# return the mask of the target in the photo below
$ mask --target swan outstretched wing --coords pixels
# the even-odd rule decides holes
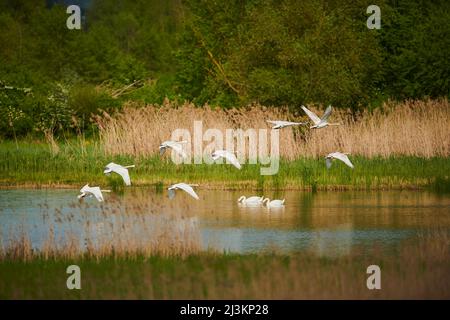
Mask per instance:
[[[127,186],[131,185],[131,183],[128,170],[127,168],[121,165],[116,164],[111,162],[105,167],[104,173],[109,175],[112,172],[114,172],[118,174],[122,177],[124,181]],[[134,165],[130,166],[128,167],[134,167]]]
[[[332,106],[330,104],[325,111],[321,119],[323,121],[327,121],[327,120],[331,114],[332,110]]]
[[[295,124],[293,122],[277,120],[266,120],[266,122],[267,122],[274,125],[275,126],[282,126],[291,125]]]
[[[307,123],[304,122],[295,122],[285,121],[286,125],[303,125]]]
[[[280,207],[284,205],[284,199],[282,200],[272,200],[270,203],[271,206]]]
[[[314,123],[315,124],[317,124],[321,122],[321,120],[316,114],[305,107],[303,106],[301,106],[301,107],[308,116]]]
[[[198,200],[199,200],[199,196],[196,193],[191,186],[187,185],[184,185],[182,189],[194,198]]]
[[[85,193],[90,189],[89,184],[84,185],[80,190],[80,193]]]
[[[262,202],[263,198],[262,200],[263,197],[256,196],[252,196],[245,199],[247,200],[244,201],[249,202]]]
[[[351,168],[354,168],[353,164],[352,164],[347,155],[339,152],[335,152],[334,154],[333,152],[333,157],[344,162],[345,164]]]
[[[116,165],[114,162],[112,162],[108,163],[105,167],[105,171],[107,169],[112,170],[110,169]]]
[[[128,169],[125,168],[121,166],[115,166],[112,171],[118,174],[122,177],[124,181],[127,186],[131,185],[131,182],[129,174]]]
[[[182,157],[185,158],[187,158],[187,156],[183,149],[183,147],[179,144],[175,144],[171,146],[172,149]]]

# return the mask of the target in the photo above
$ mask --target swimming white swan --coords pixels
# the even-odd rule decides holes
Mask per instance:
[[[182,141],[165,141],[159,146],[160,154],[161,155],[163,155],[166,150],[166,149],[170,148],[180,155],[181,157],[186,158],[187,158],[187,154],[183,151],[183,144],[187,143],[188,142],[184,140]]]
[[[232,165],[239,169],[241,169],[241,166],[236,156],[232,153],[226,150],[217,150],[213,152],[211,156],[214,161],[222,157],[229,161]]]
[[[342,161],[348,166],[353,169],[354,167],[347,155],[349,153],[334,152],[329,154],[326,157],[326,165],[328,169],[331,167],[333,159],[337,159]]]
[[[307,107],[301,106],[301,107],[312,121],[313,121],[314,125],[309,128],[313,129],[317,128],[317,129],[332,125],[342,125],[339,123],[328,123],[328,119],[331,114],[332,110],[332,108],[330,104],[327,109],[325,111],[322,117],[323,118],[320,118],[313,112],[306,108]]]
[[[135,166],[136,165],[123,166],[112,162],[107,165],[106,166],[103,173],[108,175],[112,172],[114,172],[118,174],[122,177],[124,181],[127,186],[131,185],[130,177],[129,175],[128,168],[134,168]]]
[[[112,192],[109,190],[101,190],[100,187],[91,187],[87,184],[81,188],[80,191],[81,194],[77,196],[79,200],[80,199],[83,198],[87,196],[91,197],[94,196],[99,202],[103,202],[104,200],[102,192]]]
[[[301,125],[307,124],[303,122],[299,122],[281,121],[277,121],[267,120],[267,122],[272,124],[275,125],[271,128],[275,130],[278,129],[280,129],[285,127]]]
[[[265,198],[263,201],[264,204],[269,208],[279,208],[284,207],[284,205],[285,199],[281,200],[272,200],[271,202],[269,198]]]
[[[168,189],[169,194],[169,198],[172,199],[175,197],[175,190],[182,190],[186,192],[191,196],[196,199],[199,200],[199,198],[198,196],[193,189],[192,186],[199,186],[196,184],[191,184],[191,185],[184,183],[176,183],[178,184],[171,185]]]
[[[238,199],[238,203],[239,202],[245,205],[261,205],[263,202],[263,198],[265,197],[261,196],[262,197],[256,196],[248,197],[242,196]]]

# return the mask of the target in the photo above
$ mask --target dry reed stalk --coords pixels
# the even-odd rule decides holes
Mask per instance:
[[[5,259],[22,260],[27,261],[35,257],[39,257],[45,260],[61,258],[72,259],[80,257],[88,257],[96,259],[107,257],[130,257],[160,255],[165,256],[185,256],[201,252],[201,240],[196,218],[183,216],[177,208],[149,207],[153,197],[148,197],[147,202],[137,199],[129,205],[111,199],[110,203],[100,206],[96,215],[88,211],[89,205],[74,204],[70,207],[81,213],[75,220],[73,212],[62,215],[59,209],[50,210],[47,205],[43,205],[42,214],[42,221],[47,228],[45,240],[33,250],[29,234],[31,230],[26,224],[20,225],[20,230],[9,230],[10,234],[7,245],[0,247],[0,260]],[[65,231],[62,237],[62,225],[78,226],[76,230]]]
[[[44,135],[47,142],[49,146],[49,148],[52,154],[55,155],[59,153],[60,149],[56,141],[55,140],[53,132],[50,130],[44,130]]]
[[[448,123],[450,116],[450,106],[447,99],[440,100],[408,101],[399,104],[391,102],[386,103],[372,113],[366,111],[353,116],[349,110],[334,109],[329,122],[342,122],[343,126],[335,126],[317,130],[310,130],[305,127],[280,129],[280,155],[289,161],[303,156],[318,157],[337,150],[367,157],[386,157],[399,155],[418,156],[427,158],[437,156],[447,157],[450,153],[450,127]],[[213,108],[207,105],[200,108],[188,103],[180,105],[166,102],[161,106],[151,105],[139,108],[132,102],[125,106],[122,112],[112,117],[107,114],[97,119],[100,132],[101,145],[107,154],[126,154],[136,156],[150,156],[158,154],[158,147],[161,142],[170,139],[173,131],[180,128],[188,129],[193,137],[193,121],[203,121],[203,133],[209,128],[221,129],[225,137],[225,129],[270,129],[265,120],[278,120],[307,121],[305,114],[297,117],[286,108],[270,108],[258,105],[253,105],[246,108],[224,110],[219,108]],[[311,107],[320,116],[324,111]],[[204,141],[203,149],[210,142]]]

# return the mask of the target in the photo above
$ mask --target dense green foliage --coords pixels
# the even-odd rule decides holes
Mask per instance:
[[[369,30],[366,25],[368,1],[328,0],[294,1],[249,0],[211,1],[198,0],[134,1],[92,0],[85,13],[86,19],[82,30],[69,30],[66,26],[67,14],[63,5],[48,6],[44,0],[0,0],[0,130],[2,136],[11,138],[32,132],[59,133],[89,131],[91,115],[106,109],[113,112],[127,100],[141,100],[145,103],[161,103],[164,98],[193,101],[199,104],[210,103],[227,107],[257,102],[268,105],[288,105],[294,107],[309,103],[333,104],[337,107],[350,107],[354,109],[377,104],[389,98],[399,99],[450,96],[450,63],[448,54],[450,47],[450,3],[446,1],[385,0],[376,2],[381,9],[381,30]]]

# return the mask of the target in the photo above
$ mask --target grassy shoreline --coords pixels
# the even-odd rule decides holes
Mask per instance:
[[[58,146],[58,152],[52,151],[47,143],[21,142],[17,145],[12,142],[0,142],[0,188],[18,187],[39,188],[77,188],[86,183],[108,186],[114,189],[123,187],[118,176],[106,177],[102,172],[105,165],[112,161],[124,164],[135,163],[137,168],[129,170],[134,186],[153,186],[158,189],[168,184],[183,181],[200,184],[202,188],[210,189],[301,190],[376,190],[403,189],[437,189],[445,191],[450,189],[450,158],[439,157],[427,158],[401,156],[385,158],[379,157],[368,158],[354,155],[351,159],[355,165],[354,171],[337,161],[329,171],[325,166],[324,158],[301,158],[291,161],[281,160],[278,174],[271,176],[260,176],[259,165],[244,164],[242,170],[237,170],[230,165],[185,164],[179,165],[173,164],[168,156],[158,157],[109,156],[102,152],[95,142],[86,142],[82,145],[75,143],[65,143]]]
[[[309,251],[289,254],[267,253],[242,255],[227,253],[199,253],[186,256],[116,256],[77,258],[46,258],[37,256],[27,261],[12,259],[0,259],[0,294],[0,299],[218,299],[404,299],[450,299],[448,235],[442,234],[429,236],[408,242],[388,253],[375,245],[370,249],[362,250],[355,249],[348,256],[334,257],[319,256]],[[382,274],[382,290],[368,290],[366,286],[367,275],[366,268],[374,264],[380,266]],[[81,290],[67,290],[66,285],[66,268],[74,263],[81,268]]]

